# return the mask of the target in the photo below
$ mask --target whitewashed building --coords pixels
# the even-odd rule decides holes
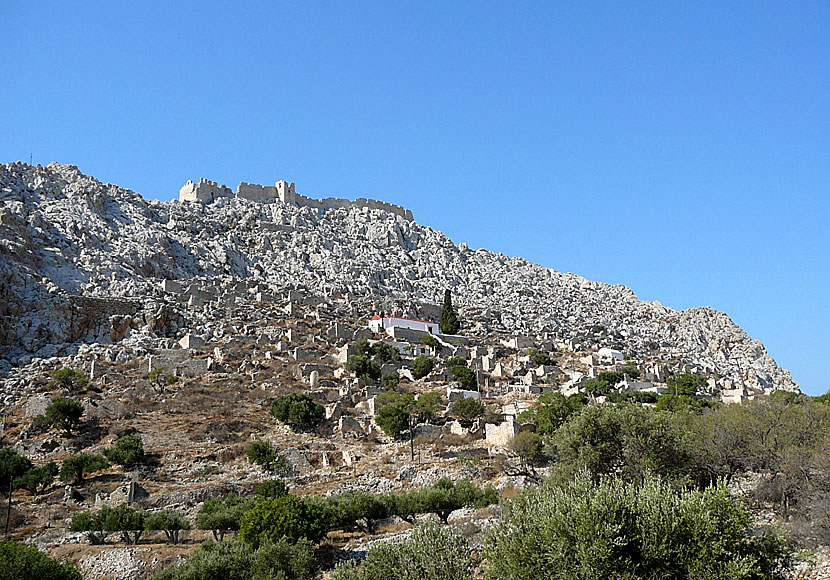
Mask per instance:
[[[375,332],[384,332],[391,328],[401,328],[425,332],[432,334],[440,334],[439,324],[428,321],[399,317],[387,316],[383,317],[375,315],[369,320],[368,327]]]
[[[597,351],[597,355],[601,360],[610,361],[624,361],[624,356],[621,351],[605,347]]]

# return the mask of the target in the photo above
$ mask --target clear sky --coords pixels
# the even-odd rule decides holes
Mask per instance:
[[[84,172],[159,199],[171,199],[187,179],[209,178],[234,186],[240,181],[270,184],[281,178],[296,181],[298,192],[310,196],[373,197],[411,207],[417,220],[464,242],[605,282],[626,284],[640,297],[680,309],[705,305],[727,312],[813,395],[830,388],[830,317],[827,301],[830,267],[830,5],[826,2],[388,2],[47,2],[6,0],[0,13],[0,161],[72,162]]]

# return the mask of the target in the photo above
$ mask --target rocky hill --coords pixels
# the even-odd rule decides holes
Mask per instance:
[[[76,166],[53,163],[45,167],[13,163],[0,166],[0,358],[1,371],[18,362],[73,352],[81,343],[173,339],[185,332],[187,314],[167,308],[160,298],[160,280],[214,279],[226,285],[238,280],[257,290],[300,288],[322,294],[351,296],[406,313],[415,304],[434,300],[450,287],[468,331],[491,335],[523,333],[541,335],[566,343],[574,351],[609,346],[638,357],[650,357],[723,375],[735,382],[762,388],[798,390],[788,371],[779,368],[760,342],[752,339],[725,314],[706,307],[679,311],[639,299],[625,286],[603,284],[482,249],[474,250],[403,216],[370,207],[315,208],[276,201],[265,203],[224,196],[211,203],[147,200],[136,193],[82,174]]]

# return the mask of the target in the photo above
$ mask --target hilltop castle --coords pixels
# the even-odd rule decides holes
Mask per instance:
[[[295,184],[284,180],[278,180],[274,186],[265,186],[243,182],[239,184],[235,193],[227,186],[202,178],[197,184],[190,180],[179,190],[179,201],[211,203],[220,198],[239,198],[259,202],[280,202],[295,205],[312,207],[325,211],[331,209],[357,207],[364,207],[374,209],[381,209],[400,216],[409,221],[414,219],[411,210],[390,203],[364,198],[359,198],[353,201],[347,199],[335,198],[313,199],[296,193]]]

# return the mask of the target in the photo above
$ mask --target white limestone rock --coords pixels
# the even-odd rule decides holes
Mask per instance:
[[[276,200],[269,203],[216,195],[211,203],[147,201],[135,192],[83,175],[76,166],[53,163],[44,167],[13,163],[0,166],[0,359],[24,363],[31,355],[52,356],[79,343],[127,343],[146,348],[175,336],[187,319],[204,321],[223,298],[217,287],[246,283],[241,296],[256,285],[265,294],[304,287],[302,302],[290,302],[297,316],[304,316],[307,299],[323,291],[363,297],[373,295],[397,304],[440,299],[444,288],[451,288],[465,323],[518,336],[535,336],[542,332],[574,347],[598,349],[604,347],[636,355],[658,350],[664,359],[721,374],[727,379],[768,390],[798,388],[787,370],[779,368],[760,342],[752,339],[725,314],[706,307],[680,311],[640,300],[625,286],[604,284],[499,254],[455,244],[441,233],[376,204],[346,205],[326,201],[318,207]],[[144,316],[164,303],[169,307],[160,319]],[[131,353],[122,350],[112,355],[124,361]],[[117,329],[109,321],[110,316],[132,317],[117,319]],[[199,277],[199,287],[187,282]],[[191,290],[177,294],[180,285]]]

